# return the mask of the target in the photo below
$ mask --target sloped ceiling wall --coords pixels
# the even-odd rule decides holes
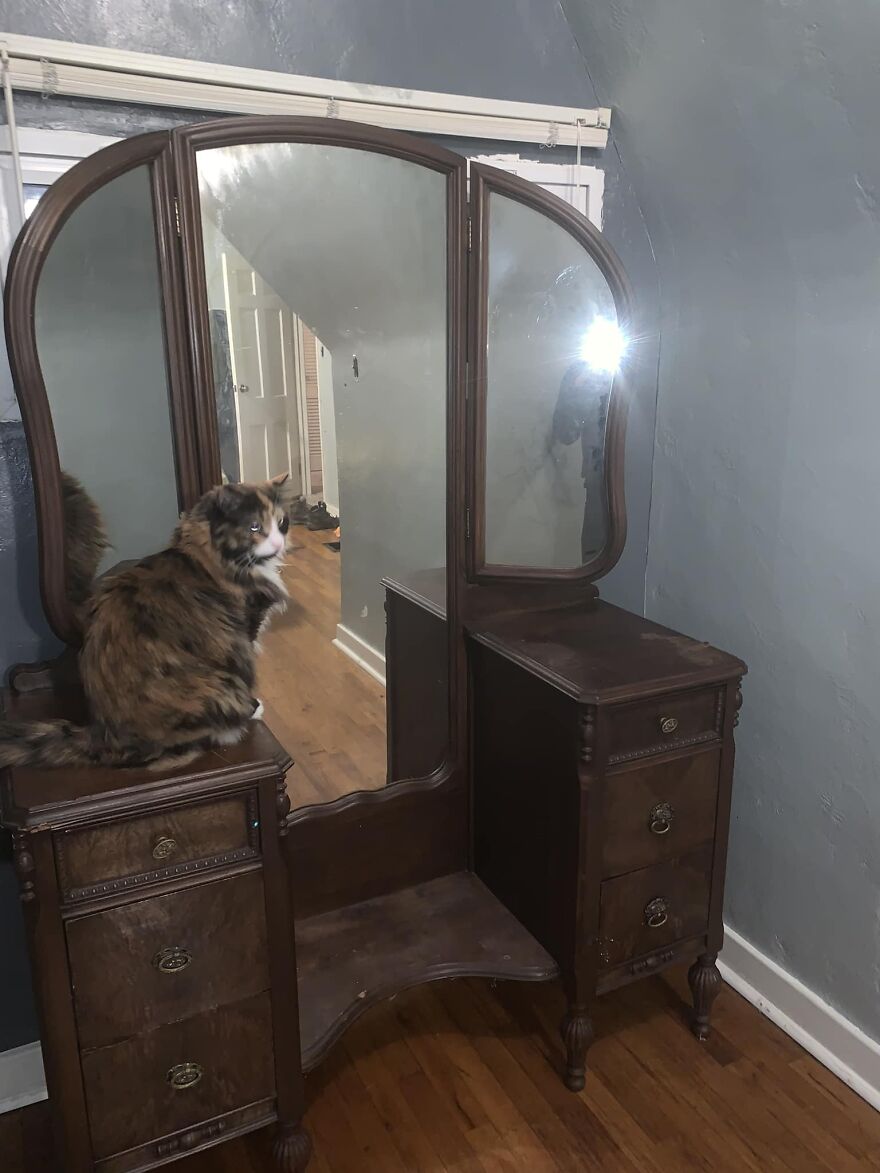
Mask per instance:
[[[876,518],[880,494],[880,394],[880,130],[879,9],[865,0],[561,0],[601,102],[615,108],[615,137],[656,251],[661,292],[661,362],[646,605],[650,616],[730,649],[750,662],[739,737],[727,903],[727,921],[876,1038],[880,1038],[880,703],[880,552]]]

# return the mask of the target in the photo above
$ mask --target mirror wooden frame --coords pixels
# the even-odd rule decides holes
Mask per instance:
[[[588,585],[609,572],[618,561],[625,545],[627,529],[624,484],[625,436],[629,397],[625,370],[618,372],[613,381],[606,427],[605,479],[608,508],[608,539],[599,554],[587,564],[572,568],[550,568],[486,563],[487,343],[488,339],[489,203],[492,194],[502,195],[536,211],[565,230],[593,260],[609,285],[622,331],[631,337],[633,316],[633,300],[629,280],[618,257],[587,218],[557,196],[517,176],[481,163],[470,167],[471,219],[471,247],[469,271],[470,309],[468,327],[469,387],[467,515],[469,519],[468,578],[475,583],[547,584],[551,582]]]
[[[467,213],[467,161],[462,156],[398,132],[337,119],[278,116],[232,117],[178,128],[171,135],[178,195],[178,226],[182,250],[183,303],[190,342],[195,413],[203,491],[220,482],[222,476],[216,416],[197,164],[198,151],[246,144],[301,143],[344,147],[384,154],[436,170],[447,177],[447,281],[446,584],[449,681],[449,724],[446,757],[427,779],[387,779],[387,786],[443,782],[459,770],[463,761],[464,688],[456,686],[465,676],[465,647],[460,618],[464,557],[464,472],[463,468],[465,375],[464,342],[466,336],[464,250]]]
[[[52,628],[71,647],[80,643],[79,623],[65,592],[66,570],[59,458],[48,398],[40,364],[35,317],[38,282],[50,248],[69,217],[97,189],[140,164],[150,166],[166,344],[167,372],[180,506],[187,510],[220,476],[196,161],[198,150],[250,143],[290,142],[335,145],[387,154],[434,169],[447,176],[448,398],[447,421],[447,606],[450,694],[448,758],[429,778],[438,784],[454,775],[464,762],[467,698],[464,624],[478,614],[548,604],[587,601],[598,593],[592,583],[617,563],[626,537],[623,473],[627,394],[621,377],[616,378],[607,423],[606,478],[609,507],[609,540],[599,557],[581,568],[555,569],[485,564],[486,301],[488,280],[487,202],[494,191],[514,199],[561,225],[591,255],[609,283],[622,327],[632,322],[632,296],[622,264],[601,236],[579,212],[532,183],[480,163],[470,165],[470,202],[465,157],[400,132],[327,118],[260,116],[224,118],[136,136],[105,149],[79,163],[47,192],[16,241],[9,267],[5,298],[7,344],[28,441],[36,493],[43,605]],[[477,585],[494,588],[473,593]]]
[[[127,139],[107,147],[79,163],[53,184],[17,237],[9,261],[4,297],[4,322],[9,361],[26,434],[37,508],[41,595],[46,616],[53,630],[67,645],[76,646],[81,642],[80,625],[66,591],[66,554],[58,447],[41,364],[36,329],[36,303],[40,276],[53,243],[72,215],[95,191],[142,164],[150,167],[155,233],[165,335],[166,368],[180,509],[188,509],[200,495],[200,477],[193,417],[187,344],[181,309],[182,285],[174,215],[173,168],[169,137],[165,132],[152,132]]]

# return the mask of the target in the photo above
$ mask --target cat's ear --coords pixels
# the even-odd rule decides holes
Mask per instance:
[[[239,496],[230,485],[221,485],[210,490],[204,496],[197,507],[213,523],[232,516],[235,512],[239,503]]]
[[[286,489],[282,488],[289,480],[290,475],[289,472],[283,472],[273,477],[267,482],[266,489],[270,499],[276,503],[281,503],[286,501],[290,495],[291,485]]]

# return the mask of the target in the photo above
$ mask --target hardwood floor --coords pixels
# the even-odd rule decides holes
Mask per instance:
[[[738,1173],[861,1173],[880,1170],[880,1115],[726,986],[716,1002],[714,1034],[700,1045],[684,1025],[685,971],[675,971],[603,997],[596,1006],[597,1035],[584,1092],[574,1096],[561,1084],[556,1026],[563,1006],[556,985],[498,984],[467,980],[417,988],[373,1010],[349,1031],[324,1064],[308,1077],[309,1103],[306,1122],[316,1145],[309,1173],[616,1173],[681,1173],[685,1170]],[[173,1167],[183,1173],[274,1173],[264,1133],[189,1158]],[[0,1151],[3,1173],[42,1173],[46,1164],[16,1165],[14,1146]],[[14,1133],[13,1117],[0,1117],[0,1138]],[[19,1116],[32,1118],[31,1137],[38,1141],[37,1107]]]
[[[266,708],[265,721],[297,763],[288,776],[288,788],[293,808],[332,800],[355,790],[376,789],[386,784],[387,762],[384,688],[333,644],[340,612],[340,555],[325,544],[333,540],[333,531],[310,531],[299,525],[292,529],[292,541],[284,576],[292,600],[285,614],[275,618],[262,640],[263,649],[258,668],[258,692]]]

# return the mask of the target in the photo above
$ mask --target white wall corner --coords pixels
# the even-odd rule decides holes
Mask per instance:
[[[0,1053],[0,1115],[28,1106],[47,1097],[40,1044],[37,1042]]]
[[[880,1044],[824,1001],[814,992],[758,949],[732,928],[725,926],[725,945],[718,959],[718,966],[725,981],[873,1107],[880,1111]]]

